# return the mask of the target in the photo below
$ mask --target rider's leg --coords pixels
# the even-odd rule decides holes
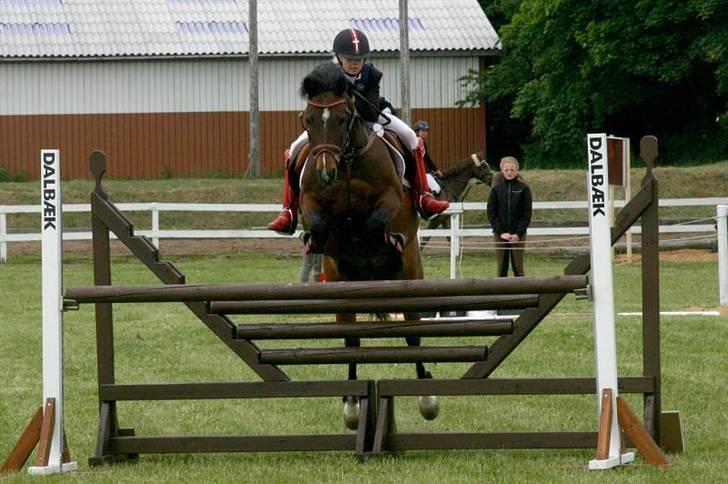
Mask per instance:
[[[282,203],[283,209],[277,217],[267,226],[269,230],[275,231],[285,235],[290,235],[294,233],[297,225],[298,207],[298,195],[291,185],[289,178],[291,174],[290,164],[296,157],[301,148],[308,140],[307,132],[304,131],[291,145],[284,153],[285,164],[284,179],[284,186]]]
[[[427,173],[426,175],[429,187],[430,187],[431,191],[434,195],[438,195],[441,191],[441,187],[435,178],[431,173]]]
[[[431,219],[446,210],[449,206],[449,202],[437,200],[431,195],[428,182],[427,182],[424,158],[424,145],[421,140],[408,125],[392,114],[387,114],[391,121],[386,127],[396,133],[412,152],[415,167],[408,167],[405,174],[412,187],[416,204],[422,216],[426,219]],[[379,123],[385,123],[386,121],[384,117],[380,116]]]

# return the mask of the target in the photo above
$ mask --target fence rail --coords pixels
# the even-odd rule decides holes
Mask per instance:
[[[160,239],[264,239],[289,238],[267,230],[258,228],[226,230],[212,229],[194,229],[164,230],[160,228],[159,212],[267,212],[274,213],[280,210],[280,204],[226,204],[204,203],[171,203],[149,202],[147,203],[121,203],[116,205],[125,212],[144,211],[151,211],[151,230],[140,230],[136,233],[149,237],[158,248]],[[483,202],[453,203],[448,211],[453,218],[452,229],[420,230],[419,234],[424,237],[451,237],[453,241],[452,253],[459,252],[460,238],[475,237],[488,237],[492,234],[490,228],[460,228],[461,215],[467,211],[486,211],[487,204]],[[35,232],[13,233],[9,232],[7,214],[20,214],[41,213],[41,207],[37,205],[0,205],[0,264],[7,261],[9,243],[36,241],[41,239],[40,231]],[[712,197],[708,198],[676,199],[661,199],[659,203],[660,207],[719,206],[728,204],[728,197]],[[529,227],[529,236],[588,236],[588,225],[570,227]],[[716,233],[715,223],[703,224],[660,225],[660,233]],[[587,209],[588,201],[554,201],[552,202],[535,202],[533,208],[539,210]],[[63,234],[63,240],[91,240],[91,231],[68,231]],[[91,204],[63,204],[63,213],[78,212],[91,213]],[[614,207],[621,208],[624,202],[617,200]],[[632,230],[632,234],[640,234],[640,226]]]

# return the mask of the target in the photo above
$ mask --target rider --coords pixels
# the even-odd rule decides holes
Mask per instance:
[[[415,133],[422,141],[424,149],[424,159],[427,170],[427,180],[431,189],[431,192],[436,195],[440,193],[441,189],[440,185],[435,177],[442,178],[442,173],[437,166],[433,159],[431,158],[427,144],[427,139],[429,135],[430,127],[429,123],[423,120],[419,120],[412,126]]]
[[[380,81],[383,74],[371,63],[365,62],[370,52],[368,39],[364,33],[352,28],[339,31],[334,40],[333,47],[336,59],[344,72],[357,90],[369,103],[357,97],[355,101],[357,111],[362,118],[371,123],[386,124],[388,129],[394,131],[413,153],[415,167],[408,167],[405,171],[413,191],[413,195],[422,218],[430,219],[445,211],[450,204],[446,201],[436,200],[429,192],[424,159],[424,145],[409,126],[395,116],[385,107],[389,104],[380,95]],[[284,193],[282,202],[283,210],[268,226],[270,230],[289,235],[296,230],[299,200],[289,181],[289,164],[303,145],[309,140],[305,130],[291,145],[285,153]],[[383,108],[386,118],[379,111]]]

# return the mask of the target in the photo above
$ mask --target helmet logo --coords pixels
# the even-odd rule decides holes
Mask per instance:
[[[359,48],[359,44],[360,42],[357,31],[351,27],[350,31],[352,38],[352,43],[354,50],[355,55],[360,53]]]

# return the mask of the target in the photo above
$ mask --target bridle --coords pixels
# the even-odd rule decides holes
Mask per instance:
[[[344,105],[345,112],[347,121],[346,136],[341,146],[335,144],[325,143],[319,144],[311,149],[311,156],[316,158],[323,153],[329,153],[336,159],[343,160],[348,167],[353,160],[355,154],[359,149],[351,146],[351,131],[355,122],[359,115],[355,110],[350,110],[344,97],[328,103],[319,103],[309,100],[306,107],[310,106],[319,109],[328,109],[336,107],[340,105]],[[304,111],[299,116],[303,129],[308,131],[308,126],[304,117]]]

